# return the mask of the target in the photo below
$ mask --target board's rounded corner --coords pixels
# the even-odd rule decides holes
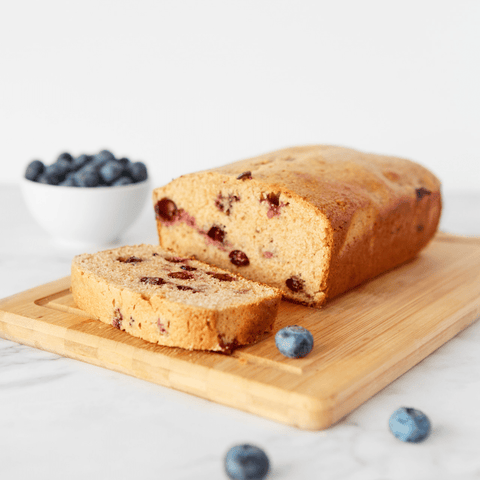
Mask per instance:
[[[320,398],[303,394],[297,406],[290,406],[288,414],[290,419],[289,424],[300,429],[314,431],[326,430],[337,422],[340,418],[336,418],[335,412],[336,406],[334,398],[329,396]]]

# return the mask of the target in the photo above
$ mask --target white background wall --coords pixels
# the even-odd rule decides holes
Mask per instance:
[[[445,190],[480,189],[480,2],[475,0],[429,1],[315,1],[209,0],[197,1],[93,0],[73,1],[47,0],[0,2],[0,182],[17,182],[27,163],[36,157],[50,164],[61,151],[93,153],[103,148],[146,162],[155,183],[160,185],[185,172],[216,166],[290,145],[319,143],[336,144],[415,159],[435,172],[442,179]]]

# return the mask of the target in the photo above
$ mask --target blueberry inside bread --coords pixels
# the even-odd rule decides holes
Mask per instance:
[[[184,256],[179,256],[158,246],[146,245],[137,245],[108,250],[94,254],[77,255],[72,262],[72,295],[78,307],[100,320],[130,334],[161,345],[176,346],[192,350],[210,350],[227,352],[237,346],[253,343],[262,335],[272,330],[282,293],[274,288],[247,280],[235,274]]]
[[[440,182],[430,171],[415,163],[404,159],[364,153],[342,147],[311,146],[285,149],[207,171],[185,175],[154,191],[153,199],[160,244],[182,255],[194,255],[199,259],[249,278],[281,289],[285,298],[314,307],[414,257],[432,238],[437,228],[441,210]]]

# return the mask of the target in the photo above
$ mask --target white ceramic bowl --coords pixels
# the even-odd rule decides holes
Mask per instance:
[[[111,243],[118,240],[140,214],[150,191],[150,180],[134,184],[112,187],[98,187],[86,188],[41,184],[22,178],[21,187],[24,199],[29,210],[39,225],[57,240],[64,243],[83,245],[98,245]]]

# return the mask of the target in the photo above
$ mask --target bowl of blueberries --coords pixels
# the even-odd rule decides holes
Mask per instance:
[[[33,160],[27,167],[21,183],[22,191],[27,207],[39,225],[59,242],[63,243],[83,245],[99,245],[116,242],[138,217],[142,210],[150,190],[150,184],[147,168],[143,162],[134,162],[126,158],[117,158],[108,150],[103,150],[93,155],[82,154],[75,158],[69,153],[62,153],[55,162],[48,165],[39,160]]]

